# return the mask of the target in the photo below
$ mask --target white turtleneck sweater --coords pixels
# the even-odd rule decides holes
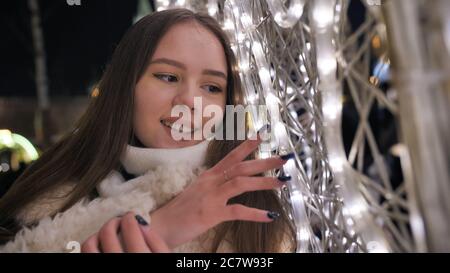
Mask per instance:
[[[81,244],[91,235],[99,231],[102,226],[110,219],[131,211],[141,215],[151,224],[149,213],[163,205],[182,191],[191,182],[195,179],[202,170],[209,141],[206,140],[196,145],[177,149],[167,149],[141,148],[128,146],[120,161],[127,172],[136,176],[136,178],[126,181],[119,172],[113,171],[98,185],[97,190],[100,196],[93,200],[83,199],[66,211],[50,218],[51,213],[58,210],[65,200],[66,195],[74,186],[70,184],[46,195],[30,205],[19,215],[17,220],[24,224],[39,223],[32,228],[25,228],[18,232],[14,240],[0,247],[0,252],[66,252],[77,251],[77,243]],[[209,236],[208,233],[196,239],[173,250],[175,252],[209,252],[204,240]]]
[[[114,170],[97,186],[99,197],[93,200],[85,199],[81,200],[69,209],[51,218],[51,214],[59,209],[67,198],[67,194],[73,187],[73,183],[48,193],[37,201],[31,204],[19,215],[17,220],[23,224],[38,223],[32,228],[25,228],[18,232],[15,238],[4,246],[0,246],[0,252],[79,252],[78,246],[84,242],[88,237],[97,232],[110,219],[132,211],[144,217],[151,224],[149,213],[163,205],[185,189],[199,174],[203,169],[206,152],[209,142],[207,140],[196,145],[178,149],[165,149],[143,148],[128,146],[120,161],[127,172],[136,176],[136,178],[126,181],[119,172]],[[174,252],[211,252],[211,240],[214,234],[215,230],[211,229],[197,238],[172,250]],[[225,238],[219,247],[218,252],[234,252],[229,241]],[[287,241],[283,242],[282,251],[290,251],[291,247]]]

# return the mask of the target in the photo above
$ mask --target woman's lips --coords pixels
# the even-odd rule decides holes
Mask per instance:
[[[179,132],[180,133],[190,134],[193,133],[198,130],[192,126],[192,123],[190,128],[194,128],[188,131],[186,129],[190,127],[186,126],[185,127],[183,123],[180,123],[175,124],[173,123],[179,119],[177,119],[172,122],[166,119],[162,119],[161,121],[160,119],[160,123],[167,128],[171,129],[169,130],[174,130]],[[181,125],[182,124],[183,124],[183,126]],[[178,127],[175,127],[176,126]]]

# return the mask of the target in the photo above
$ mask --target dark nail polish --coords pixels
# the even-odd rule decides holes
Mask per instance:
[[[259,140],[263,140],[266,141],[266,139],[262,139],[262,136],[266,136],[267,139],[266,133],[267,135],[270,129],[270,124],[267,124],[263,126],[257,131],[257,135]]]
[[[258,130],[258,132],[256,133],[260,134],[264,132],[266,132],[270,130],[270,124],[267,124],[263,126]]]
[[[287,176],[281,175],[283,176],[279,176],[278,179],[278,180],[282,182],[286,182],[291,180],[291,176]]]
[[[146,220],[141,216],[140,215],[136,215],[135,217],[138,223],[143,226],[147,226],[148,224]]]
[[[292,159],[295,158],[295,153],[291,153],[284,155],[280,156],[281,159],[286,160]]]
[[[275,220],[276,219],[281,215],[277,212],[271,211],[267,213],[268,218]]]

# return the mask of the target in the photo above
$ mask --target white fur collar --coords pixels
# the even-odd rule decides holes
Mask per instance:
[[[187,147],[175,149],[157,148],[142,148],[128,145],[126,151],[122,157],[121,161],[126,171],[131,174],[137,175],[141,175],[145,173],[149,170],[164,165],[170,165],[181,164],[196,168],[203,166],[209,142],[209,140],[204,141],[195,145]]]

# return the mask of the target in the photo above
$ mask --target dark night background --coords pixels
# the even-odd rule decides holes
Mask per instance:
[[[116,46],[127,29],[131,26],[138,11],[138,0],[80,0],[80,5],[69,5],[67,0],[38,0],[40,18],[44,41],[50,108],[42,128],[45,130],[46,138],[39,138],[36,133],[37,93],[35,81],[35,71],[33,38],[31,28],[31,15],[28,0],[2,1],[0,8],[0,129],[6,129],[25,137],[41,152],[50,146],[61,135],[71,127],[84,111],[88,104],[93,85],[99,80]],[[0,197],[4,194],[13,182],[27,166],[21,161],[18,168],[14,168],[11,149],[0,149]],[[144,0],[147,4],[154,11],[153,1]]]
[[[85,95],[89,92],[88,88],[100,77],[104,67],[121,37],[130,25],[137,10],[137,0],[118,1],[96,0],[81,0],[81,6],[69,6],[65,0],[39,1],[42,27],[45,41],[44,45],[47,56],[47,64],[50,96]],[[35,96],[34,71],[32,37],[30,26],[29,8],[26,0],[3,1],[0,10],[0,31],[2,38],[0,45],[0,96]]]

